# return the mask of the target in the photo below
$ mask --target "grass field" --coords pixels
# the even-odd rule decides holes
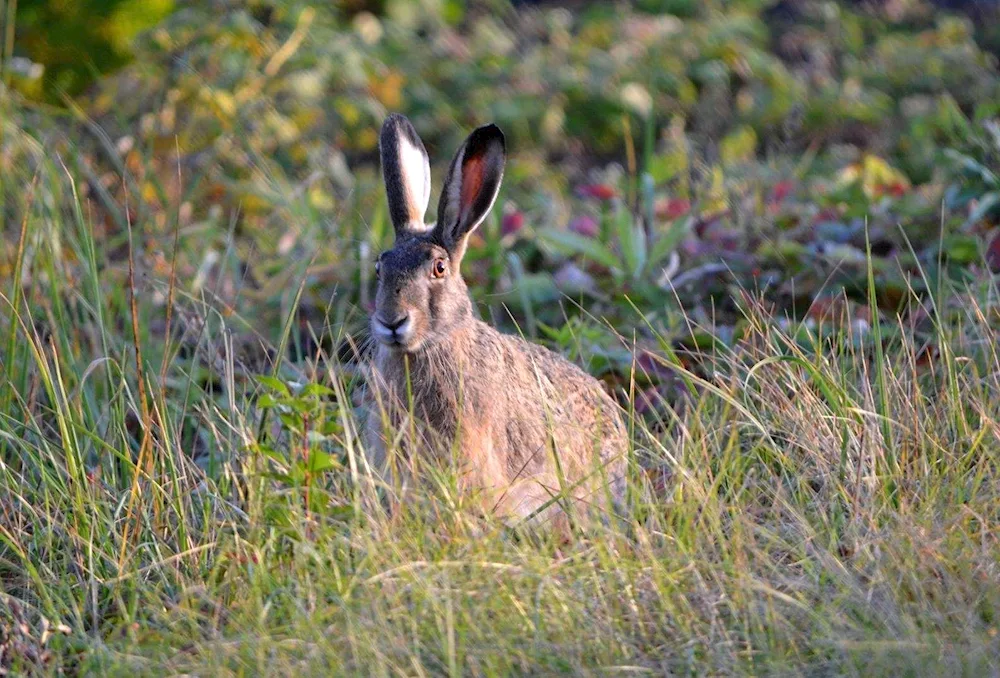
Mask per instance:
[[[938,166],[918,181],[919,143],[857,141],[858,154],[844,156],[843,139],[799,147],[740,149],[754,123],[734,122],[721,153],[675,121],[610,112],[605,152],[577,152],[579,119],[565,116],[566,139],[537,139],[515,123],[509,185],[470,253],[466,274],[482,316],[559,350],[603,379],[624,407],[631,438],[628,502],[619,515],[563,544],[544,534],[518,534],[473,516],[447,468],[390,516],[368,500],[387,491],[366,465],[361,436],[360,367],[347,346],[364,335],[372,253],[390,242],[383,197],[363,134],[385,108],[366,106],[355,133],[318,150],[308,140],[351,118],[338,92],[338,119],[321,124],[288,106],[287,82],[299,88],[328,53],[326,15],[279,3],[278,18],[250,47],[238,12],[193,39],[200,16],[182,9],[166,27],[189,40],[177,81],[165,81],[157,45],[75,108],[57,111],[0,89],[0,213],[4,217],[0,273],[0,672],[48,675],[489,675],[534,674],[693,675],[1000,675],[1000,289],[992,272],[1000,145],[990,146],[991,103],[936,93],[954,137],[920,117],[906,124],[934,126],[934,158],[952,157],[978,179]],[[505,108],[436,110],[426,97],[455,86],[445,63],[420,85],[394,47],[403,30],[386,18],[386,46],[365,48],[404,75],[402,110],[412,101],[435,156],[435,179],[466,124]],[[307,133],[272,147],[253,118],[280,111]],[[606,15],[572,28],[575,38],[605,41]],[[474,57],[476,93],[486,89],[496,63]],[[503,42],[487,18],[457,33]],[[586,51],[568,47],[568,63],[602,72]],[[721,18],[686,17],[694,41]],[[997,86],[995,62],[984,58],[981,92]],[[556,50],[563,14],[543,23]],[[696,110],[718,94],[699,81]],[[376,29],[355,18],[358,46]],[[601,156],[626,147],[621,166]]]

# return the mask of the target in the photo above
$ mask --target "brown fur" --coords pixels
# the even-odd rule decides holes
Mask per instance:
[[[382,256],[373,328],[405,317],[411,329],[404,343],[378,343],[374,356],[369,387],[367,436],[374,463],[384,470],[393,465],[408,478],[417,457],[447,461],[449,454],[458,465],[461,489],[477,499],[483,508],[511,520],[524,520],[549,503],[536,519],[564,519],[564,508],[575,501],[575,511],[588,505],[604,506],[605,496],[620,500],[623,489],[627,435],[617,406],[598,381],[557,354],[516,337],[505,335],[474,317],[468,291],[459,270],[468,236],[492,205],[503,167],[503,137],[496,128],[476,130],[457,155],[445,185],[439,214],[455,215],[452,222],[415,230],[408,224],[397,224],[397,244]],[[442,277],[434,276],[434,263],[441,258],[447,261],[447,271]],[[392,448],[403,453],[393,461],[386,452]],[[389,188],[390,203],[401,192]],[[397,206],[396,213],[409,215],[405,206]],[[459,204],[446,204],[449,195]],[[397,115],[391,124],[403,125]],[[383,136],[383,146],[392,141]]]

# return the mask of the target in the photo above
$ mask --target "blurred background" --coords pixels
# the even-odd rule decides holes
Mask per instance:
[[[913,315],[914,302],[946,276],[976,285],[1000,265],[999,215],[1000,5],[983,0],[636,0],[632,2],[397,0],[364,1],[5,0],[4,7],[2,189],[6,232],[15,235],[25,195],[40,158],[56,159],[77,182],[47,197],[46,208],[69,213],[79,195],[98,246],[102,281],[124,282],[128,224],[132,225],[151,333],[156,333],[171,265],[185,291],[242,318],[252,332],[273,337],[301,287],[299,355],[311,352],[326,329],[362,334],[372,287],[371,258],[392,242],[377,165],[376,132],[387,111],[401,111],[412,119],[433,158],[436,196],[444,166],[470,128],[494,120],[507,134],[511,158],[498,206],[472,244],[465,271],[483,315],[572,352],[583,334],[591,370],[612,375],[628,366],[631,355],[596,329],[598,317],[629,338],[644,324],[684,345],[731,341],[740,334],[740,298],[757,293],[782,317],[813,322],[836,316],[865,326],[879,313]],[[870,309],[865,254],[871,247],[878,308]],[[17,238],[9,236],[1,261],[12,261]]]

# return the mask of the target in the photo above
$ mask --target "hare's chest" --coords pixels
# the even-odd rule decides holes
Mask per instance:
[[[384,423],[397,430],[422,431],[420,438],[433,437],[437,443],[451,444],[462,420],[461,394],[449,388],[423,365],[399,365],[397,360],[375,361],[368,389],[369,393],[366,408],[371,414],[374,410]]]

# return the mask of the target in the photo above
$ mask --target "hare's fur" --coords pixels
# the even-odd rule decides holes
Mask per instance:
[[[398,241],[391,251],[383,254],[372,331],[381,339],[374,352],[368,395],[367,443],[375,466],[385,472],[394,469],[407,478],[417,457],[456,462],[461,490],[474,495],[482,507],[509,520],[563,518],[565,508],[605,507],[605,497],[618,501],[623,491],[627,434],[617,406],[598,381],[556,353],[513,336],[503,334],[476,318],[459,267],[468,236],[492,206],[503,170],[503,136],[492,126],[475,131],[457,153],[444,186],[437,225],[429,228],[422,223],[428,177],[422,174],[421,162],[404,160],[424,148],[406,119],[391,115],[384,125],[381,142],[385,180]]]

